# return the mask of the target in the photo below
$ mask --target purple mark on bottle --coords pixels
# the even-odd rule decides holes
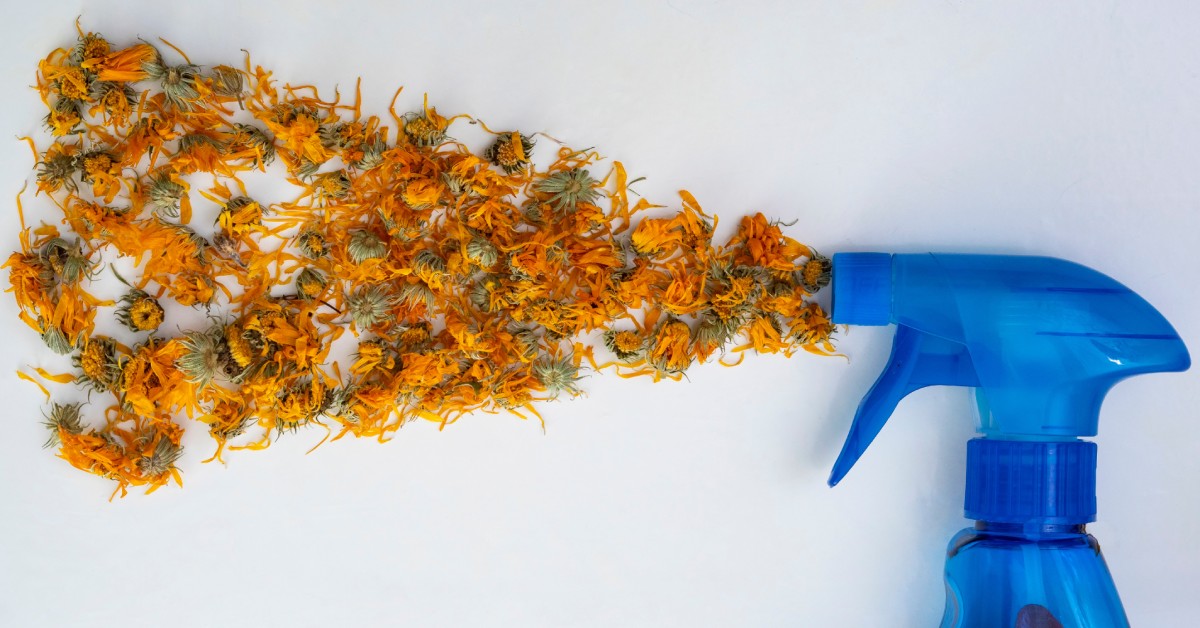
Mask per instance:
[[[1015,628],[1063,628],[1063,624],[1046,608],[1040,605],[1030,604],[1021,608],[1018,613]]]

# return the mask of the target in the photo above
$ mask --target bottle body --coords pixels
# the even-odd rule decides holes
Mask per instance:
[[[948,548],[945,572],[947,600],[941,628],[1121,628],[1130,626],[1096,538],[1086,533],[1083,525],[1058,525],[1024,526],[1017,524],[990,524],[981,522],[974,528],[964,529],[954,537]]]

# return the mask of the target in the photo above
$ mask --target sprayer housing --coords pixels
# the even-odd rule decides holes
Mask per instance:
[[[946,562],[947,606],[942,626],[1128,626],[1116,590],[1094,538],[1084,532],[1084,524],[1095,520],[1097,446],[1083,439],[1097,434],[1101,402],[1109,389],[1124,378],[1143,373],[1186,370],[1191,362],[1185,345],[1166,319],[1140,296],[1109,277],[1078,264],[1054,258],[989,255],[846,253],[833,257],[833,323],[897,327],[889,362],[861,403],[829,480],[831,487],[842,480],[884,426],[903,396],[926,386],[947,385],[973,388],[979,412],[974,421],[980,437],[968,441],[964,512],[978,523],[952,540]]]

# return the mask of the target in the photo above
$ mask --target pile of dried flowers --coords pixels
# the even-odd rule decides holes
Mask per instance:
[[[143,484],[151,491],[175,478],[184,415],[207,425],[219,459],[224,449],[261,449],[282,433],[310,425],[382,440],[414,417],[446,425],[466,413],[507,411],[525,417],[538,401],[577,394],[581,368],[614,369],[621,375],[677,379],[692,365],[728,351],[790,354],[799,349],[829,355],[833,326],[811,296],[829,281],[829,262],[759,214],[743,218],[733,238],[721,247],[711,243],[715,222],[686,191],[674,216],[639,217],[656,206],[643,199],[633,202],[625,168],[614,161],[608,174],[596,174],[597,152],[563,147],[544,171],[531,163],[532,152],[554,138],[515,131],[494,132],[468,116],[445,117],[430,105],[399,116],[391,105],[390,123],[361,113],[358,91],[352,104],[320,98],[314,86],[279,85],[263,67],[198,66],[164,40],[181,64],[144,40],[119,50],[99,34],[81,32],[76,46],[51,52],[39,65],[37,87],[49,111],[44,120],[53,140],[43,152],[29,139],[38,162],[37,189],[61,209],[63,226],[22,227],[21,246],[5,263],[22,318],[58,354],[72,354],[77,373],[41,378],[81,385],[114,399],[95,426],[81,418],[81,404],[53,404],[47,414],[51,445],[73,466],[116,481],[118,492]],[[139,273],[118,303],[94,298],[87,289],[101,272],[103,253],[133,259]],[[300,190],[296,199],[278,203],[250,197],[240,175],[252,171],[282,174]],[[168,333],[164,299],[208,311],[210,326],[176,335]],[[93,332],[96,313],[108,307],[137,340],[132,346]],[[478,124],[495,138],[484,151],[473,151],[449,135],[454,122]],[[358,347],[352,364],[343,369],[329,357],[331,344],[349,330]],[[598,365],[589,338],[612,354],[609,362]],[[210,238],[190,228],[193,221],[214,223]]]

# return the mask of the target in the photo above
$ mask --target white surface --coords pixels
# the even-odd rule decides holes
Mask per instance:
[[[698,367],[684,383],[653,384],[605,375],[587,378],[588,398],[544,407],[548,428],[493,415],[465,419],[441,434],[429,424],[407,426],[390,445],[341,441],[304,457],[317,432],[286,439],[264,452],[230,454],[228,467],[198,464],[209,450],[201,429],[188,433],[184,487],[108,503],[109,483],[73,470],[42,448],[41,397],[10,373],[28,363],[56,366],[5,295],[0,304],[5,336],[0,390],[10,410],[0,445],[0,624],[7,626],[931,626],[942,615],[942,549],[961,519],[964,443],[971,433],[968,395],[951,389],[925,390],[907,399],[857,468],[835,491],[823,484],[857,403],[887,356],[889,329],[855,329],[840,345],[854,360],[750,356],[740,368]],[[202,63],[239,61],[242,47],[283,79],[349,87],[362,72],[369,111],[382,112],[394,86],[405,83],[408,108],[426,91],[443,112],[470,111],[499,126],[542,131],[624,160],[649,198],[667,202],[684,186],[731,224],[747,210],[798,222],[788,232],[822,250],[962,251],[1053,254],[1091,265],[1139,290],[1173,322],[1194,350],[1200,347],[1200,304],[1195,292],[1200,226],[1200,13],[1194,3],[732,2],[675,0],[655,3],[387,2],[335,9],[335,3],[103,3],[7,3],[0,42],[1,128],[9,137],[34,131],[43,112],[30,85],[37,59],[73,38],[73,18],[117,41],[164,35]],[[1134,626],[1192,626],[1200,612],[1200,544],[1194,531],[1200,507],[1196,371],[1135,378],[1111,392],[1102,415],[1099,537]],[[31,168],[27,148],[14,141],[0,144],[0,190],[7,203]],[[1,241],[16,247],[16,219],[10,209]]]

